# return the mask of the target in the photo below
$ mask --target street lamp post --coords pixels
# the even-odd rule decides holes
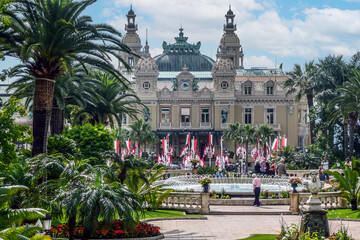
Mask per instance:
[[[50,235],[51,231],[51,220],[52,222],[50,214],[46,214],[45,218],[43,220],[44,232],[45,230],[46,235]]]

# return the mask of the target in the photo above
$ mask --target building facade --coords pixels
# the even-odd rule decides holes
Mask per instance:
[[[289,145],[303,147],[307,142],[308,135],[307,116],[307,106],[305,101],[295,102],[293,96],[286,96],[282,83],[288,78],[281,69],[256,68],[244,69],[243,62],[244,55],[240,40],[236,33],[235,15],[231,9],[226,12],[223,36],[221,37],[215,60],[200,53],[201,43],[188,43],[183,28],[179,28],[179,36],[175,37],[175,43],[162,42],[163,53],[151,58],[147,39],[143,48],[137,32],[138,27],[135,23],[136,14],[131,8],[127,15],[128,22],[125,26],[126,33],[122,41],[143,58],[137,58],[131,55],[123,54],[123,59],[134,69],[131,73],[123,69],[124,75],[133,82],[133,86],[141,101],[149,108],[144,113],[144,119],[150,122],[157,135],[162,138],[169,134],[171,143],[174,147],[175,156],[179,156],[182,148],[185,143],[185,136],[189,133],[198,139],[200,153],[208,142],[208,134],[213,133],[215,137],[215,142],[218,146],[223,132],[232,123],[251,124],[255,126],[267,124],[273,128],[277,135],[287,136]],[[230,151],[234,151],[234,143],[225,143],[225,147]],[[155,147],[159,150],[160,144],[146,151],[156,151]],[[124,119],[124,125],[131,123],[131,119]]]

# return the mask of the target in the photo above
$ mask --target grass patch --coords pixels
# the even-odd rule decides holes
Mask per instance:
[[[248,238],[240,239],[238,240],[274,240],[277,235],[275,234],[253,234],[252,236]]]
[[[337,217],[345,219],[347,218],[352,219],[360,219],[360,210],[354,211],[353,211],[350,209],[337,209],[333,210],[329,210],[327,214],[328,218],[337,218]]]
[[[163,218],[180,217],[205,217],[202,215],[184,215],[186,214],[182,211],[166,210],[161,210],[149,211],[145,210],[144,213],[145,213],[144,216],[141,216],[141,219],[159,218]]]

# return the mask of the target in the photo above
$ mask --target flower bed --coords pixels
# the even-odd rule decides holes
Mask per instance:
[[[124,238],[147,237],[157,236],[160,235],[160,228],[144,222],[139,222],[134,229],[125,229],[121,220],[114,220],[110,226],[105,226],[104,222],[99,222],[98,226],[94,232],[91,236],[91,238],[96,239],[107,239]],[[68,238],[69,235],[68,224],[59,224],[58,226],[52,227],[51,231],[53,238]],[[81,239],[84,232],[84,228],[80,226],[76,226],[75,231],[75,239]]]

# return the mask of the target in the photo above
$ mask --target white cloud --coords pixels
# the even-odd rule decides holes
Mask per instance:
[[[237,32],[245,52],[256,51],[256,55],[276,56],[281,58],[290,57],[295,58],[314,59],[331,54],[340,54],[346,56],[350,56],[354,54],[359,45],[360,33],[360,10],[343,10],[335,8],[325,8],[293,9],[295,15],[287,18],[280,16],[276,4],[270,0],[261,1],[249,0],[232,0],[232,10],[236,14],[235,21],[237,25]],[[112,16],[108,22],[123,32],[126,21],[126,16],[119,14],[118,8],[127,9],[132,4],[137,16],[136,21],[139,27],[139,34],[144,45],[146,27],[149,31],[149,43],[151,48],[157,48],[157,54],[162,52],[161,47],[162,41],[175,42],[174,37],[178,35],[178,29],[182,23],[185,36],[189,37],[188,43],[202,42],[202,53],[215,55],[218,44],[223,33],[224,16],[229,7],[218,0],[184,0],[180,3],[166,0],[113,0],[115,7],[103,10],[103,15]],[[244,63],[251,66],[245,62],[260,60],[249,56]],[[265,64],[272,64],[268,61],[263,59]]]
[[[269,59],[268,57],[264,56],[252,56],[248,57],[244,57],[244,67],[246,68],[257,67],[261,67],[274,68],[275,66],[275,62]]]

